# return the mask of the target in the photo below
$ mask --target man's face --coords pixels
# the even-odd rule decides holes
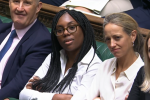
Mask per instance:
[[[39,2],[39,0],[9,0],[9,4],[11,17],[14,23],[15,28],[18,29],[22,29],[30,25],[37,17],[39,11],[40,11],[42,4],[43,3]]]

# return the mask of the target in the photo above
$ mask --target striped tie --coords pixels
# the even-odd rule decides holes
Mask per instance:
[[[1,60],[6,53],[9,49],[13,41],[14,37],[18,36],[17,35],[15,30],[13,30],[10,35],[7,42],[6,43],[0,52],[0,62]]]

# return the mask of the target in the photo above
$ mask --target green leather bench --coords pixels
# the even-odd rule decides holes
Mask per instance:
[[[4,23],[8,23],[12,21],[12,20],[6,17],[0,15],[0,20]]]
[[[100,59],[103,61],[110,58],[114,57],[108,48],[106,44],[102,42],[96,41],[97,48],[97,52],[96,52]],[[4,23],[8,23],[12,21],[12,20],[6,17],[0,15],[0,20]],[[11,100],[17,100],[19,99],[12,98],[8,98]],[[48,28],[49,31],[52,31],[50,30],[52,29]]]

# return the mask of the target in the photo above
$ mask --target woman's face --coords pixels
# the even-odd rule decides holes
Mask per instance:
[[[84,35],[82,30],[78,23],[67,13],[66,13],[62,15],[58,21],[57,26],[56,24],[56,29],[58,34],[62,32],[63,32],[63,34],[59,36],[57,36],[57,38],[59,42],[59,43],[62,47],[64,49],[67,51],[80,51],[84,38]],[[67,29],[68,27],[68,31],[67,31],[66,27]],[[70,33],[68,32],[69,31],[70,31]]]
[[[107,45],[110,50],[115,57],[120,58],[124,56],[130,52],[132,50],[133,50],[132,38],[128,34],[123,31],[123,28],[117,25],[110,23],[106,25],[104,29],[105,39]]]
[[[150,60],[150,39],[149,37],[148,44],[148,54]]]

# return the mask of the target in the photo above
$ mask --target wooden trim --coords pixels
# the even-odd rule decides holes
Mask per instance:
[[[42,8],[39,13],[38,19],[46,26],[49,27],[51,27],[51,25],[53,18],[57,12],[58,12],[63,9],[64,8],[62,8],[55,6],[43,3]],[[98,17],[90,15],[85,14],[85,15],[89,20],[95,32],[95,39],[99,41],[103,41],[102,28],[103,18]],[[8,0],[0,0],[0,15],[5,16],[9,18],[10,18],[10,13],[9,9]]]
[[[62,8],[55,6],[43,3],[42,8],[39,13],[38,19],[46,26],[50,28],[51,26],[52,21],[54,16],[55,16],[56,13],[63,9],[64,8]],[[89,20],[93,28],[94,29],[95,39],[99,41],[103,41],[103,30],[102,26],[103,22],[103,18],[90,15],[86,14],[85,15]],[[10,0],[0,0],[0,15],[5,16],[10,18],[10,14],[8,2]],[[139,28],[140,32],[143,34],[144,38],[150,31],[149,29]]]

